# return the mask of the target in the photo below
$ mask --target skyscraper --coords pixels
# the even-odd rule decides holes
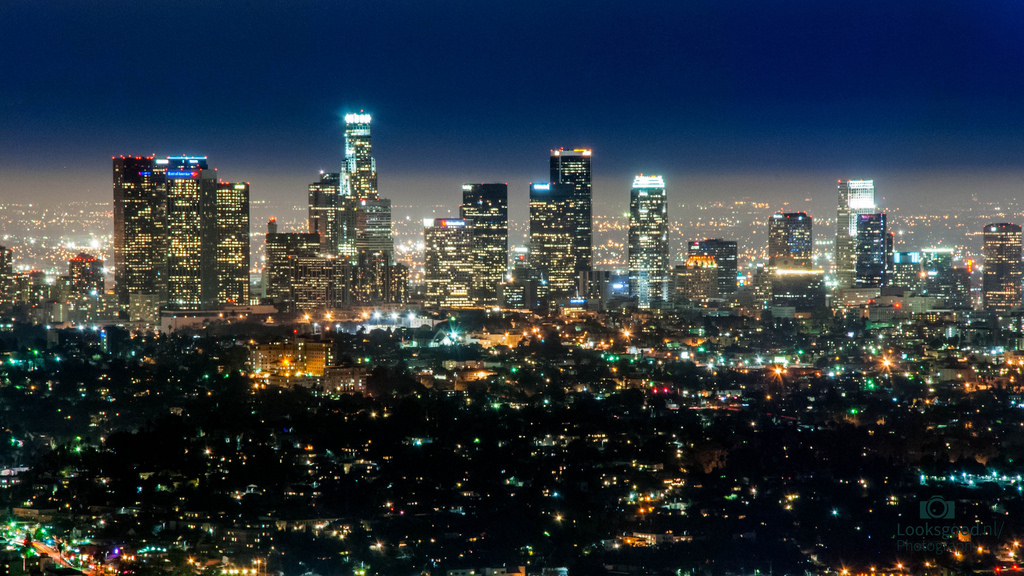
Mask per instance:
[[[812,265],[813,240],[812,231],[812,218],[804,212],[795,213],[775,213],[769,219],[768,245],[769,267],[776,269],[784,268],[789,269],[810,269]]]
[[[157,166],[164,166],[167,183],[167,303],[171,308],[186,309],[197,309],[215,305],[217,296],[216,275],[216,203],[217,183],[215,171],[209,169],[206,157],[180,156],[157,160]]]
[[[300,259],[308,259],[316,256],[320,246],[320,238],[318,233],[279,233],[276,220],[272,218],[268,223],[265,239],[265,265],[262,278],[266,298],[284,311],[291,309],[294,304],[294,298],[291,289],[295,262]]]
[[[473,278],[472,239],[471,232],[464,219],[424,219],[426,306],[437,308],[460,308],[474,305],[470,292]]]
[[[722,239],[706,239],[689,242],[687,246],[687,256],[709,256],[715,259],[715,268],[718,280],[718,286],[715,297],[722,297],[736,293],[737,283],[737,259],[738,251],[736,242]]]
[[[573,184],[533,183],[530,187],[530,217],[529,256],[531,269],[541,283],[541,296],[549,305],[571,296],[575,277],[574,230],[573,203],[576,192]]]
[[[857,215],[875,213],[874,188],[873,180],[854,180],[842,181],[837,181],[838,201],[834,268],[838,286],[845,288],[853,287],[855,283],[857,259]]]
[[[103,261],[87,253],[82,252],[69,259],[68,265],[69,285],[70,291],[76,295],[102,295],[104,291]]]
[[[391,228],[391,200],[379,198],[376,165],[372,154],[371,131],[371,115],[363,113],[345,115],[345,155],[340,176],[342,196],[337,203],[337,233],[338,254],[356,262],[368,258],[376,262],[382,258],[389,264],[393,261],[393,236]]]
[[[854,286],[858,288],[875,288],[887,285],[887,267],[890,237],[887,231],[886,214],[882,213],[860,214],[856,216],[856,250],[855,281]]]
[[[637,299],[640,308],[649,308],[654,304],[667,302],[669,298],[669,251],[666,192],[663,177],[638,175],[634,180],[630,194],[630,216],[628,238],[628,269],[629,295]]]
[[[342,185],[344,195],[359,198],[376,199],[378,195],[375,159],[372,154],[371,131],[370,127],[371,115],[363,113],[348,114],[344,117],[345,125],[344,139],[345,145],[345,156],[341,166]]]
[[[551,150],[550,163],[550,180],[552,184],[564,184],[571,185],[573,189],[569,210],[572,227],[572,248],[574,276],[578,276],[580,272],[592,270],[592,190],[591,165],[592,149],[575,149],[571,151],[559,149]]]
[[[477,305],[488,306],[497,305],[500,297],[498,286],[504,279],[508,266],[508,185],[503,183],[493,184],[466,184],[462,185],[463,199],[460,209],[460,215],[466,222],[472,237],[473,277],[471,295]]]
[[[347,231],[354,237],[354,222],[343,223],[342,216],[343,212],[340,174],[321,172],[319,181],[309,184],[308,189],[308,232],[319,234],[321,241],[320,253],[336,256],[340,254],[343,241],[342,231],[346,229],[345,224],[349,224]],[[349,250],[350,254],[354,249],[354,244]]]
[[[984,309],[996,312],[1005,312],[1022,305],[1022,247],[1021,226],[1009,223],[995,223],[985,226],[983,245],[984,268],[983,277],[983,297]]]
[[[250,228],[249,195],[249,183],[239,183],[219,182],[217,187],[216,202],[216,236],[217,302],[244,305],[249,304],[250,268],[250,249],[249,232]]]
[[[167,207],[165,167],[157,165],[153,157],[121,156],[112,158],[113,168],[114,264],[115,289],[118,305],[130,306],[130,295],[142,296],[155,302],[166,299],[166,211]]]
[[[119,304],[129,310],[132,320],[154,321],[159,308],[192,309],[208,308],[227,303],[247,304],[249,284],[249,185],[241,183],[218,183],[215,171],[210,169],[205,156],[178,156],[163,158],[122,156],[113,160],[115,288]]]
[[[356,248],[360,263],[367,260],[376,260],[390,264],[393,259],[393,239],[391,225],[391,200],[382,198],[360,198],[356,206]]]

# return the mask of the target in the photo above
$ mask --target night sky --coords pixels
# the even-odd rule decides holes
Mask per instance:
[[[457,204],[461,181],[507,181],[520,205],[530,180],[546,180],[548,148],[593,147],[597,209],[621,211],[633,173],[664,173],[674,200],[703,199],[722,195],[833,202],[835,178],[875,178],[879,195],[904,206],[968,192],[992,198],[1017,195],[1024,184],[1024,4],[1018,2],[913,2],[815,1],[489,2],[373,1],[353,2],[131,2],[4,0],[0,12],[0,200],[110,200],[110,155],[203,153],[224,179],[252,181],[254,198],[304,204],[306,187],[321,169],[337,171],[342,152],[340,115],[363,108],[374,115],[374,143],[382,194],[400,204],[417,202]]]

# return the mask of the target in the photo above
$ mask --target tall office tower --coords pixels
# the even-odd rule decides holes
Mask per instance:
[[[13,300],[13,254],[11,250],[3,246],[0,246],[0,302],[7,302]]]
[[[890,240],[886,224],[886,214],[882,213],[857,215],[856,232],[856,252],[855,281],[854,286],[858,288],[875,288],[887,285],[887,263],[891,260],[889,256]]]
[[[540,282],[539,296],[549,305],[572,296],[575,274],[574,264],[577,260],[573,251],[575,237],[574,232],[573,201],[576,193],[573,184],[533,183],[530,187],[530,219],[529,256],[531,269]]]
[[[983,279],[983,303],[986,310],[998,312],[1005,312],[1022,305],[1022,245],[1021,226],[1009,223],[995,223],[985,226],[983,245],[984,268]]]
[[[371,115],[363,113],[356,114],[346,114],[344,118],[345,124],[344,138],[345,142],[345,157],[341,166],[341,175],[343,195],[356,198],[377,199],[378,195],[376,166],[372,154],[371,131]]]
[[[690,254],[684,264],[676,265],[673,272],[674,299],[676,303],[684,305],[695,305],[706,306],[713,299],[719,297],[719,283],[718,264],[713,256],[706,254]]]
[[[592,190],[591,165],[592,149],[575,149],[571,151],[559,149],[551,150],[550,163],[550,180],[552,184],[567,184],[573,186],[573,192],[570,209],[573,236],[572,249],[574,275],[578,277],[579,273],[591,270],[593,266],[592,253]]]
[[[497,305],[500,297],[498,286],[504,279],[508,268],[508,185],[503,183],[495,184],[466,184],[462,185],[463,199],[460,209],[460,217],[466,221],[472,237],[473,278],[471,296],[477,305],[490,306]]]
[[[702,240],[689,242],[687,246],[687,255],[711,256],[715,259],[718,282],[716,297],[722,297],[736,293],[737,283],[737,242],[720,239],[706,239]]]
[[[640,308],[649,308],[654,304],[667,302],[669,298],[669,249],[667,211],[667,198],[663,177],[638,175],[634,180],[630,194],[630,215],[628,237],[628,277],[630,297],[636,297]]]
[[[433,219],[429,218],[424,220],[426,296],[424,305],[435,308],[459,308],[472,306],[474,302],[470,294],[473,276],[472,239],[471,232],[464,219]]]
[[[308,185],[308,232],[320,234],[321,243],[320,252],[327,255],[339,255],[343,238],[349,237],[354,240],[354,222],[343,222],[342,216],[345,212],[342,204],[341,181],[339,173],[329,173],[321,172],[319,181]],[[348,236],[344,236],[343,232],[347,232]]]
[[[363,113],[345,115],[345,155],[340,176],[342,197],[338,203],[338,249],[336,253],[354,262],[375,255],[383,255],[389,264],[393,261],[393,236],[391,226],[391,200],[379,198],[376,165],[372,154],[371,131],[371,115]]]
[[[299,258],[312,258],[316,256],[320,246],[319,233],[278,233],[276,219],[272,218],[268,223],[268,231],[265,238],[265,259],[266,263],[263,273],[263,282],[266,298],[272,303],[280,306],[282,312],[290,310],[294,304],[291,289],[294,261]]]
[[[768,244],[769,267],[776,269],[810,269],[812,265],[813,240],[812,231],[812,218],[804,212],[795,213],[775,213],[769,219]]]
[[[355,210],[356,222],[356,248],[360,262],[368,257],[380,259],[390,264],[393,260],[393,240],[391,224],[391,200],[382,198],[360,198]]]
[[[166,211],[167,207],[166,164],[157,164],[153,157],[113,157],[114,264],[115,290],[118,304],[129,307],[131,294],[156,304],[166,299],[167,284],[166,271]]]
[[[844,288],[855,286],[857,258],[857,224],[859,215],[875,213],[874,187],[873,180],[837,181],[838,197],[837,225],[834,268],[838,286]]]
[[[104,291],[104,273],[103,268],[104,262],[87,253],[80,253],[70,259],[68,263],[69,277],[70,282],[69,287],[72,293],[78,295],[102,295]]]
[[[215,171],[208,168],[206,157],[179,156],[155,161],[166,168],[167,190],[167,303],[169,307],[181,309],[197,309],[217,305],[216,228],[216,211],[217,180]]]
[[[250,187],[248,183],[239,183],[219,182],[217,186],[216,201],[216,246],[217,302],[244,305],[249,304],[250,268],[250,222],[249,199]]]

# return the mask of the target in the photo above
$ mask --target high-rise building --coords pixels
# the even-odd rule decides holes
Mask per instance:
[[[206,157],[179,156],[156,160],[157,165],[164,166],[167,185],[167,303],[169,307],[180,309],[196,309],[215,306],[217,302],[216,237],[216,207],[217,181],[215,171],[209,169]]]
[[[344,138],[345,146],[345,156],[341,166],[341,172],[343,191],[344,195],[357,198],[375,199],[378,197],[376,164],[372,154],[371,131],[371,115],[364,113],[346,114],[344,118],[345,124]]]
[[[640,308],[649,308],[656,304],[669,301],[670,273],[666,191],[663,177],[638,175],[634,180],[630,194],[630,215],[628,237],[628,277],[630,296],[636,298]]]
[[[887,266],[889,250],[891,246],[890,237],[887,231],[886,214],[882,213],[873,214],[858,214],[856,220],[856,251],[855,280],[854,287],[859,288],[877,288],[887,285]]]
[[[226,304],[249,305],[250,269],[250,243],[249,238],[250,224],[249,195],[250,187],[248,183],[240,183],[218,182],[216,197],[216,241],[217,303]]]
[[[873,180],[838,180],[837,184],[838,196],[837,223],[834,268],[838,287],[847,288],[855,286],[857,259],[857,219],[858,215],[875,213],[874,186]]]
[[[573,184],[533,183],[530,187],[530,225],[529,250],[530,266],[540,283],[539,297],[549,305],[572,296],[575,276],[574,229],[573,204],[576,192]]]
[[[466,184],[462,185],[463,199],[460,208],[460,217],[466,221],[472,237],[473,277],[471,295],[477,305],[490,306],[499,304],[499,284],[504,281],[508,266],[509,253],[508,244],[508,185],[503,183],[493,184]]]
[[[718,285],[715,297],[722,297],[736,293],[737,283],[737,257],[738,251],[736,242],[722,239],[705,239],[687,243],[687,256],[709,256],[715,259],[715,268],[718,280]]]
[[[713,299],[719,297],[719,283],[718,264],[713,256],[706,254],[690,254],[685,263],[675,266],[673,273],[674,299],[677,304],[693,306],[705,306]]]
[[[424,220],[426,303],[428,307],[447,309],[468,307],[474,304],[471,294],[473,276],[472,239],[471,231],[463,219],[429,218]]]
[[[116,298],[119,305],[128,307],[131,295],[158,303],[166,299],[167,283],[166,272],[166,214],[167,206],[166,165],[158,165],[153,157],[113,157],[114,274]]]
[[[393,240],[391,224],[391,200],[382,198],[360,198],[355,210],[356,220],[356,249],[360,259],[364,259],[368,257],[381,257],[388,263],[393,261]]]
[[[104,291],[104,278],[103,261],[87,253],[82,252],[69,259],[68,265],[69,287],[72,294],[79,295],[102,295]]]
[[[984,259],[983,280],[983,303],[986,310],[997,312],[1004,312],[1022,306],[1022,245],[1021,226],[1009,223],[993,223],[984,227],[983,254]]]
[[[272,218],[268,223],[268,231],[265,238],[265,266],[262,280],[265,292],[265,297],[283,311],[290,311],[295,302],[292,292],[292,281],[295,261],[301,258],[311,258],[316,257],[320,247],[320,238],[318,233],[279,233],[276,220]]]
[[[812,232],[812,218],[804,212],[795,213],[775,213],[769,219],[768,244],[769,267],[776,269],[786,269],[797,268],[810,269],[812,265],[813,239]]]
[[[12,250],[0,245],[0,302],[7,302],[13,300],[13,282],[14,278],[13,255]]]
[[[550,180],[552,184],[567,184],[572,186],[573,192],[569,210],[572,227],[572,239],[573,270],[575,275],[592,269],[593,264],[592,255],[592,189],[591,166],[592,149],[575,149],[571,151],[559,149],[551,150],[550,163]]]
[[[333,173],[321,172],[319,181],[308,185],[308,232],[319,234],[321,241],[320,252],[327,255],[340,255],[343,241],[342,231],[346,228],[344,224],[349,224],[347,230],[354,241],[354,222],[347,223],[343,222],[341,217],[343,213],[340,173]]]
[[[390,264],[393,260],[393,235],[391,227],[392,208],[390,200],[379,197],[375,159],[372,154],[371,129],[371,115],[364,113],[345,115],[345,154],[340,175],[341,196],[335,203],[337,230],[334,234],[337,238],[338,250],[333,253],[347,258],[355,264],[359,259],[382,254]]]

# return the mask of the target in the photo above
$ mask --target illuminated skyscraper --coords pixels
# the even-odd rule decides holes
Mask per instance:
[[[550,305],[573,295],[575,273],[574,264],[576,260],[573,250],[574,234],[573,202],[576,193],[573,184],[533,183],[530,187],[530,222],[529,251],[530,267],[540,282],[539,297]]]
[[[129,306],[131,294],[158,303],[166,299],[167,282],[166,273],[166,220],[167,196],[165,172],[166,164],[158,165],[153,157],[113,157],[114,274],[117,302],[122,306]]]
[[[856,218],[856,252],[855,279],[854,288],[877,288],[887,285],[888,253],[889,241],[890,237],[887,230],[886,214],[882,213],[874,214],[859,214]]]
[[[714,258],[716,264],[715,268],[718,279],[718,285],[715,297],[724,297],[735,293],[737,284],[737,257],[738,251],[736,242],[722,239],[706,239],[689,242],[687,246],[687,256],[709,256]]]
[[[215,306],[217,302],[216,235],[216,205],[217,183],[215,171],[208,168],[206,157],[181,156],[158,160],[157,164],[164,167],[167,181],[167,303],[169,307],[179,309],[196,309]]]
[[[391,225],[391,200],[382,198],[361,198],[356,205],[356,247],[360,262],[370,259],[374,259],[390,264],[393,257],[393,239]]]
[[[336,231],[332,233],[337,237],[337,255],[345,257],[354,262],[369,259],[376,261],[383,259],[389,264],[393,261],[393,236],[391,226],[391,201],[379,197],[375,160],[372,154],[371,131],[371,115],[363,113],[345,115],[345,155],[340,176],[342,198],[336,200]]]
[[[796,213],[777,213],[772,215],[769,220],[768,244],[769,266],[774,269],[791,269],[795,268],[808,269],[812,268],[812,218],[804,212]]]
[[[634,180],[630,194],[630,216],[628,236],[628,271],[629,295],[637,299],[640,308],[649,308],[654,304],[667,302],[669,298],[670,274],[667,211],[667,199],[663,177],[638,175]]]
[[[217,187],[216,204],[216,250],[217,284],[218,289],[217,300],[220,304],[228,303],[242,305],[249,304],[250,270],[250,248],[249,233],[250,229],[249,194],[250,187],[248,183],[238,183],[220,182]]]
[[[354,250],[354,219],[350,222],[343,222],[342,216],[344,212],[342,205],[341,181],[339,173],[327,173],[321,172],[319,181],[312,183],[308,186],[308,232],[319,234],[321,241],[320,252],[327,255],[339,255],[342,251],[341,246],[344,242],[345,236],[345,231],[352,240],[349,250],[350,255]]]
[[[567,184],[572,186],[573,192],[569,210],[572,227],[572,240],[573,270],[575,276],[584,271],[592,270],[592,190],[591,165],[592,149],[577,149],[570,151],[560,149],[551,150],[550,165],[550,180],[552,184]]]
[[[1021,226],[1009,223],[995,223],[985,226],[983,245],[984,266],[983,283],[983,300],[985,309],[997,312],[1005,312],[1022,305],[1022,245]]]
[[[265,266],[262,276],[265,297],[283,311],[291,310],[295,303],[291,288],[295,262],[301,259],[308,259],[316,257],[320,246],[320,238],[318,233],[278,233],[276,219],[272,218],[268,223],[268,229],[265,239]]]
[[[113,159],[115,231],[115,290],[120,305],[129,308],[132,320],[154,321],[157,309],[165,306],[176,309],[202,309],[229,303],[247,303],[249,284],[249,227],[248,184],[218,183],[215,171],[208,168],[206,156],[176,156],[165,158],[121,157]]]
[[[80,253],[70,259],[68,263],[69,287],[72,294],[79,295],[102,295],[104,291],[104,280],[103,261],[87,253]]]
[[[841,181],[837,182],[838,198],[837,223],[834,269],[839,287],[847,288],[855,286],[857,260],[857,219],[858,215],[875,213],[874,188],[873,180],[855,180]]]
[[[508,185],[503,183],[495,184],[466,184],[462,185],[463,199],[460,209],[460,215],[466,222],[471,232],[472,240],[473,278],[471,295],[477,305],[488,306],[498,305],[499,296],[498,286],[504,279],[508,265]]]
[[[372,154],[371,131],[370,125],[372,117],[368,114],[360,113],[358,114],[347,114],[344,119],[345,123],[344,139],[345,143],[345,157],[341,166],[342,185],[344,195],[359,198],[376,199],[378,195],[376,165]]]
[[[13,254],[11,250],[3,246],[0,246],[0,301],[9,301],[12,299],[13,269]]]
[[[473,277],[472,238],[471,232],[463,219],[429,219],[424,220],[425,260],[426,306],[436,308],[457,308],[468,307],[474,304],[470,294]]]

